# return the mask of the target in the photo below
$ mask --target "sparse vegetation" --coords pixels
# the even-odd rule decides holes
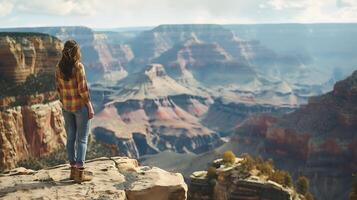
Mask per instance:
[[[251,171],[255,166],[255,161],[250,155],[246,154],[242,154],[243,160],[241,165],[242,167],[243,168],[248,171]]]
[[[280,184],[286,187],[292,187],[293,185],[292,177],[291,176],[287,171],[281,170],[277,170],[273,172],[269,178],[269,180],[271,180]]]
[[[305,195],[305,199],[308,200],[314,200],[314,199],[313,195],[309,192]]]
[[[352,190],[349,195],[349,200],[357,200],[357,174],[352,175],[354,176],[354,181],[353,185]]]
[[[228,164],[233,165],[235,162],[236,158],[235,154],[231,151],[225,151],[223,155],[223,162],[224,160],[225,164]]]
[[[5,98],[3,97],[11,96],[30,95],[38,93],[42,93],[50,91],[54,91],[56,90],[55,85],[54,75],[53,74],[45,73],[40,73],[36,75],[32,74],[27,77],[25,82],[23,83],[17,84],[13,81],[7,79],[3,77],[0,77],[0,91],[2,91],[0,94],[0,98]]]
[[[208,180],[215,179],[217,178],[217,171],[215,167],[209,167],[207,171],[207,176]]]
[[[282,170],[275,170],[274,163],[273,165],[273,160],[269,159],[270,160],[265,160],[260,157],[255,158],[247,154],[243,154],[242,156],[244,159],[242,163],[241,167],[249,171],[255,169],[259,170],[259,175],[263,176],[267,176],[269,180],[273,181],[287,187],[293,188],[294,186],[292,177],[289,172]],[[313,195],[309,192],[309,180],[305,177],[299,177],[297,181],[296,180],[296,185],[295,187],[298,193],[304,195],[304,197],[308,200],[312,200],[314,199]]]
[[[298,177],[298,178],[296,182],[296,191],[300,194],[304,195],[306,197],[309,191],[310,184],[308,178],[304,177],[305,176],[302,176]]]

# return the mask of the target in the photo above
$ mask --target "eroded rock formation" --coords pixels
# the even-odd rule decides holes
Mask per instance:
[[[235,144],[236,147],[235,152],[247,152],[258,155],[262,155],[268,158],[274,158],[275,163],[281,168],[285,168],[296,174],[304,174],[310,178],[313,192],[318,199],[337,199],[346,197],[350,188],[345,185],[351,185],[352,179],[351,174],[357,170],[356,142],[357,118],[357,70],[350,77],[335,84],[333,91],[323,95],[311,98],[308,104],[301,107],[294,112],[285,115],[281,117],[274,117],[269,115],[265,115],[253,118],[249,120],[238,128],[236,133],[231,140],[231,145]],[[331,182],[335,184],[324,184]]]
[[[53,73],[57,63],[60,58],[62,45],[60,40],[52,36],[46,34],[34,33],[0,33],[0,56],[1,60],[0,65],[0,71],[1,77],[11,81],[15,81],[17,83],[24,82],[29,74],[36,74],[40,72],[49,73]]]
[[[55,101],[48,104],[39,104],[31,106],[21,106],[10,108],[0,112],[0,170],[14,168],[18,161],[32,157],[38,157],[46,155],[55,150],[64,146],[66,141],[66,134],[65,132],[61,106],[59,101]]]
[[[128,100],[124,102],[118,102],[107,105],[102,111],[97,114],[93,122],[93,132],[98,140],[111,144],[116,144],[120,152],[124,153],[129,156],[138,157],[143,155],[156,153],[166,150],[170,150],[181,153],[190,152],[201,153],[220,145],[222,141],[217,133],[207,128],[200,123],[199,117],[206,113],[209,103],[209,99],[187,95],[179,95],[155,99],[133,100]]]

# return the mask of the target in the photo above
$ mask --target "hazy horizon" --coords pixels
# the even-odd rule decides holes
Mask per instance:
[[[269,24],[292,23],[357,23],[357,1],[350,0],[253,0],[248,2],[241,0],[225,0],[221,1],[213,0],[200,0],[194,1],[184,0],[180,1],[166,0],[153,0],[149,1],[135,0],[108,0],[104,2],[97,0],[51,0],[47,1],[35,0],[31,1],[17,0],[0,0],[0,27],[4,28],[19,27],[70,26],[84,26],[101,29],[110,28],[141,27],[151,27],[163,24]]]

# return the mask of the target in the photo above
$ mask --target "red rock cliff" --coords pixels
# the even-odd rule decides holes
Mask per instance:
[[[60,102],[56,101],[51,103],[43,105],[39,104],[31,106],[20,106],[8,109],[0,112],[0,170],[9,169],[15,167],[17,162],[26,158],[43,156],[65,145],[66,137]]]
[[[17,83],[24,82],[29,74],[36,74],[41,71],[46,72],[54,72],[54,67],[57,63],[60,58],[62,45],[60,40],[54,37],[45,34],[33,33],[1,33],[0,36],[0,71],[1,77],[6,79],[13,80]]]
[[[66,137],[60,102],[56,101],[56,95],[53,90],[42,93],[38,93],[38,88],[33,88],[33,94],[23,95],[21,90],[18,96],[7,96],[8,94],[4,92],[0,101],[0,170],[9,169],[15,167],[18,161],[31,157],[37,157],[45,155],[65,145]],[[0,80],[13,81],[19,85],[24,82],[29,75],[36,74],[40,72],[49,73],[50,75],[54,73],[55,66],[60,58],[62,45],[60,40],[54,37],[45,34],[31,33],[0,33]],[[46,82],[41,84],[50,84]],[[15,104],[20,106],[14,107]],[[51,102],[46,104],[43,102]]]

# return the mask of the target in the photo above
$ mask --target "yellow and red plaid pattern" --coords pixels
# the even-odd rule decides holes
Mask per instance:
[[[86,80],[84,67],[80,62],[75,68],[74,72],[74,76],[68,80],[64,80],[63,76],[58,65],[56,68],[55,74],[56,84],[57,90],[64,109],[71,112],[74,112],[80,109],[82,106],[87,105],[90,99],[88,86]]]

